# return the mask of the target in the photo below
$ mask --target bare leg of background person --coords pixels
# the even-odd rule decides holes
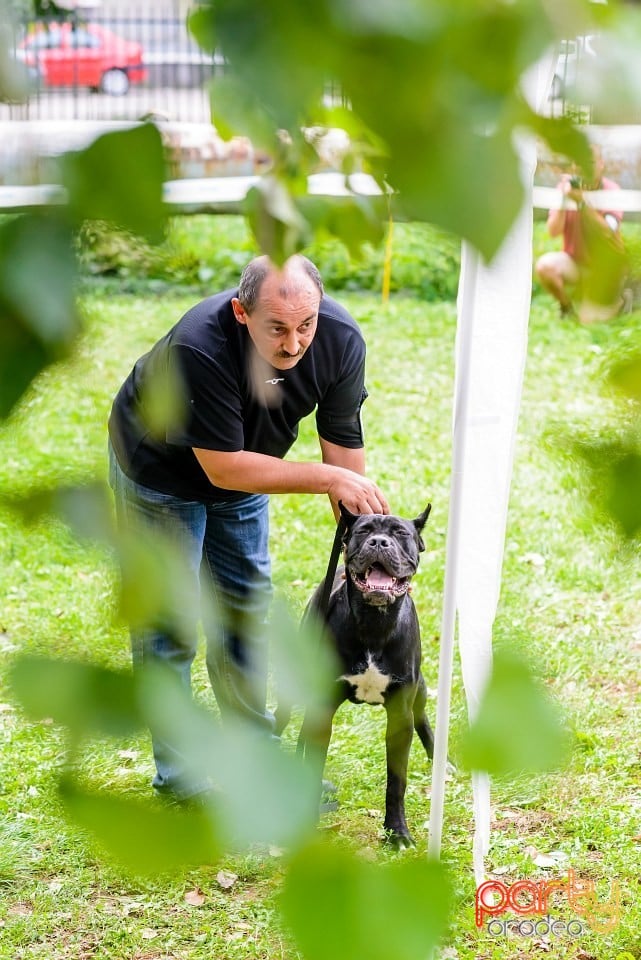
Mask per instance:
[[[544,253],[537,261],[535,269],[537,277],[543,288],[559,302],[562,313],[568,313],[572,311],[572,292],[579,278],[577,266],[569,255],[561,251]]]

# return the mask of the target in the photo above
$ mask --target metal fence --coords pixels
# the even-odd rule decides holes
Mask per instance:
[[[166,0],[145,8],[138,4],[108,12],[102,6],[99,12],[70,13],[63,19],[41,19],[13,25],[14,55],[30,72],[30,93],[24,103],[0,104],[0,120],[132,120],[150,117],[185,122],[210,122],[210,89],[215,97],[215,79],[225,71],[222,58],[202,52],[186,28],[185,0]],[[544,112],[557,116],[569,113],[582,122],[609,122],[593,116],[592,107],[576,100],[580,77],[592,67],[598,54],[594,37],[586,36],[561,41],[552,89]],[[126,41],[139,45],[142,72],[132,63],[119,71],[113,69],[113,47]],[[98,76],[86,73],[90,62],[103,73]],[[638,122],[641,118],[635,117],[622,122]],[[104,30],[112,38],[105,43]],[[329,95],[336,100],[336,90]]]
[[[144,11],[135,8],[125,13],[70,14],[64,18],[43,18],[13,25],[13,55],[28,78],[28,97],[22,102],[0,105],[0,120],[128,120],[156,117],[189,122],[208,122],[210,118],[209,83],[225,69],[222,58],[204,53],[188,32],[185,17],[149,9]]]

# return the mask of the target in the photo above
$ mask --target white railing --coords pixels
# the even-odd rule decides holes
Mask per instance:
[[[232,176],[201,179],[184,179],[167,181],[164,185],[164,200],[172,214],[218,213],[238,213],[249,189],[259,181],[259,176]],[[7,213],[23,212],[33,208],[64,204],[66,200],[65,188],[55,184],[13,185],[0,186],[0,211]],[[348,196],[352,193],[365,196],[378,196],[381,192],[375,180],[367,174],[353,174],[347,179],[341,174],[332,171],[311,175],[308,180],[308,190],[310,194],[335,197]],[[641,214],[641,190],[633,189],[597,191],[584,194],[586,201],[594,207],[620,210],[628,214]],[[561,193],[554,187],[535,186],[533,190],[533,208],[545,210],[557,208],[561,205]]]

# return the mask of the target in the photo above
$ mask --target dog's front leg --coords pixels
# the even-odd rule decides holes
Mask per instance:
[[[317,785],[316,806],[316,814],[320,809],[323,780],[323,773],[332,732],[333,718],[337,707],[320,712],[306,711],[298,742],[298,751],[302,753],[306,762],[314,772],[315,781]]]
[[[407,768],[414,727],[412,707],[409,698],[404,691],[399,693],[386,704],[387,718],[386,743],[387,771],[386,806],[384,825],[387,840],[395,846],[402,849],[415,844],[406,824],[404,802],[407,779]]]

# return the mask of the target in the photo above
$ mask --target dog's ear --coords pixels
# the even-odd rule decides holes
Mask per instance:
[[[419,551],[425,551],[425,546],[424,541],[420,535],[426,523],[431,511],[431,503],[428,503],[426,509],[417,517],[412,522],[417,532],[419,543]]]
[[[351,513],[341,500],[339,500],[338,504],[341,516],[348,529],[349,530],[354,523],[358,518],[359,515]]]

